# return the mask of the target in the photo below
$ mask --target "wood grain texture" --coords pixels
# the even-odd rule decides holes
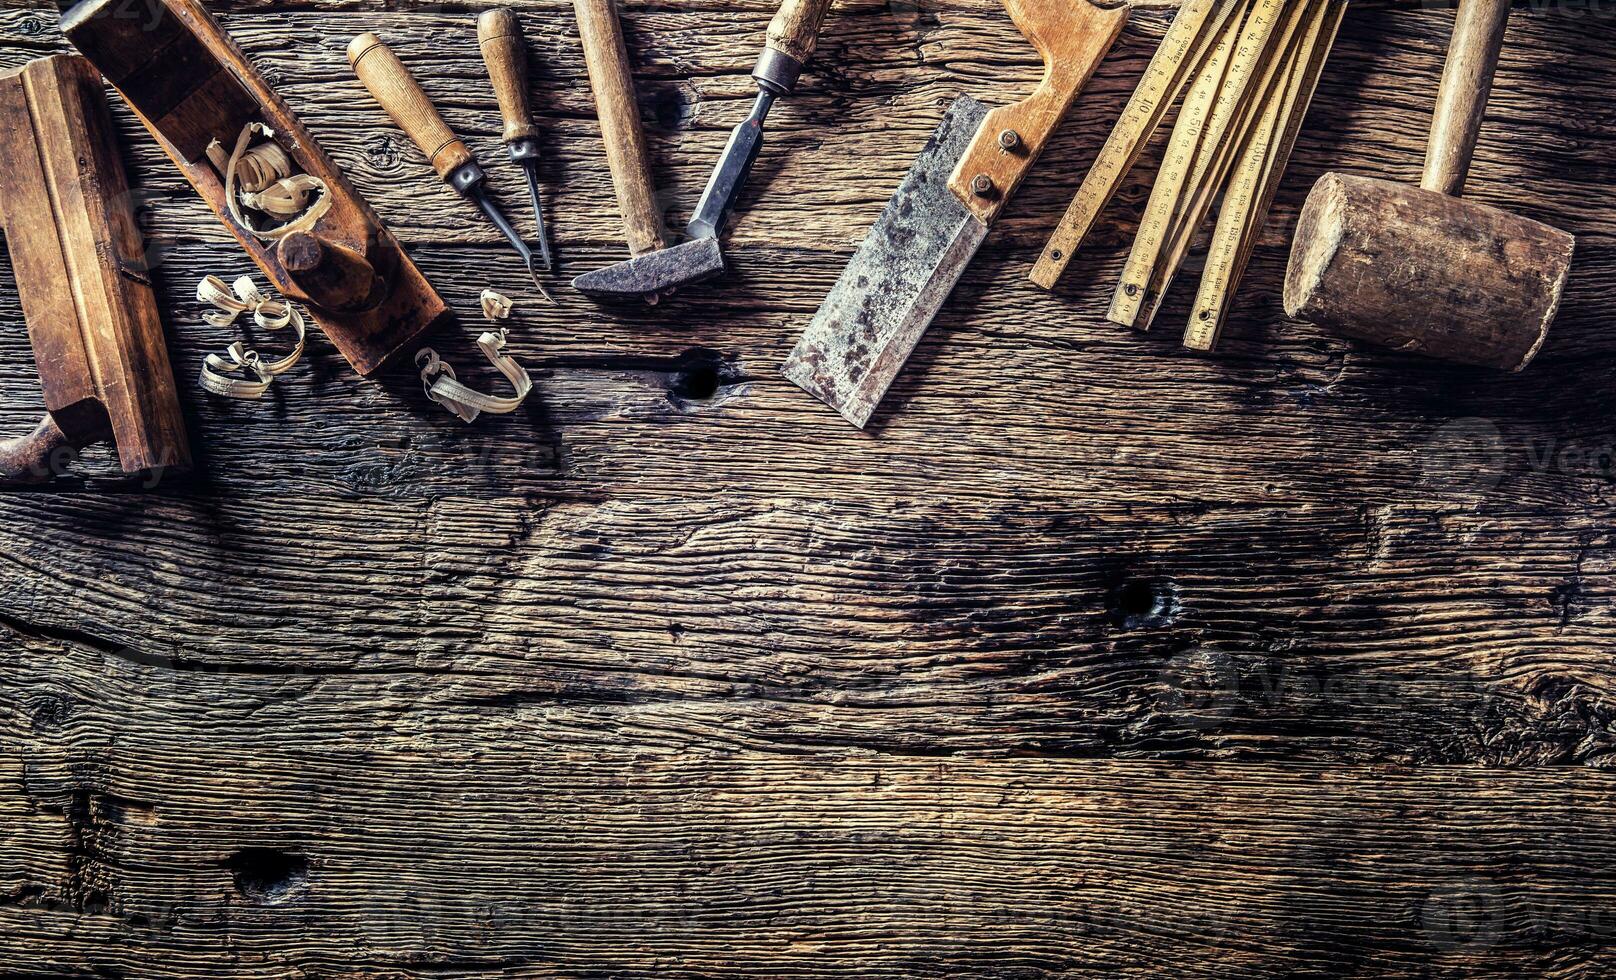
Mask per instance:
[[[194,475],[142,487],[94,448],[56,492],[0,494],[0,975],[29,980],[267,980],[627,976],[1316,976],[1604,977],[1612,970],[1611,719],[1616,698],[1616,446],[1610,390],[1616,112],[1578,94],[1616,73],[1616,20],[1517,11],[1469,186],[1471,197],[1575,231],[1584,244],[1556,331],[1531,370],[1506,377],[1380,350],[1282,319],[1278,305],[1290,230],[1311,184],[1329,169],[1417,182],[1452,14],[1352,8],[1218,356],[1101,322],[1155,165],[1145,159],[1052,297],[1024,277],[1161,37],[1165,14],[1137,11],[877,417],[873,436],[855,432],[779,377],[776,368],[955,94],[1013,103],[1042,64],[996,1],[837,4],[797,97],[770,114],[770,138],[726,245],[730,279],[651,309],[539,304],[519,263],[384,123],[342,57],[347,38],[375,29],[430,83],[448,123],[479,151],[498,144],[503,124],[476,48],[476,6],[241,0],[226,8],[229,29],[391,225],[466,323],[488,284],[518,299],[510,346],[537,382],[524,412],[467,428],[429,404],[406,368],[362,382],[322,339],[263,405],[180,394],[200,457]],[[662,215],[682,220],[756,90],[749,76],[775,0],[622,6]],[[520,0],[563,272],[619,259],[622,233],[568,0]],[[127,113],[116,112],[180,377],[233,335],[201,323],[191,291],[199,275],[252,270]],[[24,430],[39,413],[26,338],[0,329],[0,429]],[[58,49],[49,10],[0,11],[0,64]],[[517,210],[521,175],[491,165],[492,193]],[[470,341],[448,338],[444,356],[476,365]],[[0,289],[0,323],[17,322],[16,296]]]

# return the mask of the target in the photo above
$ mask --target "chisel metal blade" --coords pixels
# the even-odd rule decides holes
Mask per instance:
[[[947,184],[989,111],[985,105],[964,95],[955,100],[900,187],[789,356],[782,369],[786,377],[836,410],[853,425],[863,428],[986,237],[989,227],[968,211]]]

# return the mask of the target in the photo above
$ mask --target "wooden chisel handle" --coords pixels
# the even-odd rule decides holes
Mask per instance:
[[[479,44],[504,121],[503,141],[509,143],[524,139],[538,139],[538,130],[533,121],[529,99],[525,43],[520,23],[515,12],[509,8],[499,7],[484,12],[478,19]]]
[[[1463,191],[1490,95],[1510,11],[1510,0],[1462,0],[1458,11],[1429,142],[1422,188],[1456,197]]]
[[[784,87],[786,94],[790,91],[802,69],[810,60],[817,45],[820,30],[832,0],[783,0],[767,30],[767,49],[754,73],[760,82],[774,81]],[[779,68],[789,68],[789,79],[780,78]],[[787,59],[790,65],[774,66],[781,58]]]
[[[473,154],[449,128],[410,72],[376,34],[368,31],[354,38],[347,47],[347,54],[354,71],[380,105],[426,156],[440,177],[447,181],[454,171],[474,160]]]
[[[578,25],[608,161],[631,255],[637,256],[664,248],[661,213],[657,207],[650,173],[649,157],[642,129],[624,40],[613,0],[574,0]]]

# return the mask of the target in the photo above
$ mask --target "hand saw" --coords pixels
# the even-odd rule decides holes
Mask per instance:
[[[1115,1],[1106,7],[1090,0],[1003,0],[1012,19],[1042,57],[1046,72],[1038,88],[1024,101],[990,111],[970,96],[958,97],[783,366],[785,376],[838,411],[862,429],[983,242],[991,226],[1030,169],[1075,98],[1109,50],[1129,17],[1129,8]]]

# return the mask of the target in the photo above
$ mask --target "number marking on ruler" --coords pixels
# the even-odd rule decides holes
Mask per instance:
[[[1179,11],[1057,229],[1029,277],[1045,289],[1052,289],[1094,226],[1097,217],[1119,189],[1170,108],[1204,62],[1228,17],[1241,6],[1244,0],[1189,0]]]
[[[1172,282],[1187,256],[1199,229],[1205,221],[1218,194],[1226,185],[1230,171],[1251,136],[1260,115],[1276,88],[1286,81],[1291,59],[1305,32],[1307,2],[1292,7],[1280,29],[1280,34],[1263,63],[1259,79],[1242,106],[1222,103],[1219,108],[1233,114],[1233,122],[1227,124],[1227,137],[1214,146],[1203,142],[1189,181],[1189,187],[1175,212],[1167,238],[1146,290],[1145,305],[1136,326],[1148,330],[1159,311]]]
[[[1274,95],[1275,107],[1261,122],[1235,173],[1220,217],[1184,343],[1187,348],[1210,351],[1216,343],[1241,278],[1259,239],[1344,15],[1345,0],[1313,0],[1306,37],[1293,60],[1285,86]]]
[[[1234,38],[1223,78],[1213,83],[1210,71],[1203,71],[1187,98],[1144,216],[1138,236],[1107,317],[1120,325],[1133,326],[1138,320],[1145,294],[1202,141],[1215,146],[1227,136],[1227,125],[1236,112],[1215,112],[1220,102],[1232,105],[1236,111],[1244,100],[1286,5],[1286,0],[1253,0],[1250,13]],[[1229,34],[1227,27],[1218,47],[1222,49]],[[1210,127],[1217,120],[1223,131]]]

